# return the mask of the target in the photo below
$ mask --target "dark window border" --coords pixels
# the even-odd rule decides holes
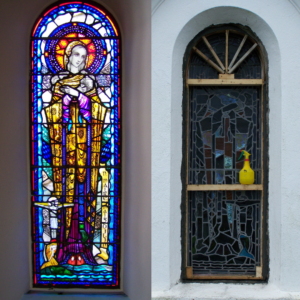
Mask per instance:
[[[258,283],[267,282],[269,277],[269,250],[268,217],[268,187],[269,155],[269,143],[268,139],[269,133],[269,122],[268,73],[268,58],[267,53],[262,43],[258,37],[249,27],[238,24],[224,24],[220,25],[213,25],[203,30],[194,37],[187,46],[184,54],[182,71],[183,85],[183,90],[182,113],[183,117],[182,126],[182,158],[181,173],[182,189],[181,212],[182,216],[181,223],[181,241],[182,253],[181,276],[182,283],[193,283],[191,282],[204,283],[210,282],[219,283]],[[189,59],[193,48],[203,36],[227,29],[232,30],[236,30],[248,35],[254,41],[258,44],[258,49],[263,67],[263,71],[262,78],[264,79],[263,90],[263,131],[262,140],[264,144],[264,150],[262,156],[263,162],[263,197],[264,201],[262,209],[262,266],[262,279],[244,280],[246,279],[188,279],[187,272],[187,249],[188,245],[187,240],[187,219],[188,215],[187,206],[187,185],[186,181],[188,164],[187,160],[188,126],[188,89],[187,80]]]

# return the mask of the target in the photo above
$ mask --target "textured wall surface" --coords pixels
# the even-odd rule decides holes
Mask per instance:
[[[1,52],[0,59],[1,71],[0,89],[1,93],[0,98],[1,107],[0,112],[1,167],[0,174],[0,237],[1,241],[0,260],[0,300],[19,300],[30,288],[30,253],[29,234],[30,230],[29,213],[30,200],[29,195],[29,149],[28,145],[29,135],[28,115],[29,99],[29,43],[32,26],[39,15],[47,6],[55,2],[46,0],[41,1],[35,0],[22,1],[18,0],[0,1],[0,8],[2,15],[0,19]],[[122,238],[124,242],[123,259],[124,274],[123,279],[124,292],[133,300],[150,299],[151,279],[151,242],[150,199],[151,191],[150,187],[151,173],[150,157],[151,143],[150,113],[150,39],[151,5],[150,1],[131,0],[124,1],[118,0],[105,0],[98,3],[103,4],[115,15],[123,34],[123,130],[123,160],[124,164],[123,175],[123,220],[124,228]],[[61,295],[54,298],[59,299]]]
[[[300,267],[299,253],[300,245],[299,233],[300,223],[298,216],[300,209],[300,189],[298,171],[300,160],[298,155],[300,119],[299,115],[300,103],[298,99],[300,90],[298,70],[300,66],[300,37],[300,14],[291,1],[273,0],[260,1],[232,0],[199,1],[195,0],[167,0],[156,3],[152,18],[152,171],[152,281],[153,297],[160,299],[198,299],[231,298],[238,299],[287,298],[300,294],[300,278],[298,274]],[[180,204],[181,200],[181,185],[180,172],[182,157],[182,66],[184,53],[187,45],[200,31],[213,24],[224,24],[235,23],[249,26],[262,42],[267,52],[269,63],[269,158],[269,214],[268,218],[270,243],[269,257],[270,261],[269,280],[267,284],[244,285],[236,284],[180,284],[181,260],[181,242],[180,238],[181,220]]]

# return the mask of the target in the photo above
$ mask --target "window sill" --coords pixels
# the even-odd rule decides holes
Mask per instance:
[[[286,292],[279,289],[277,285],[273,284],[254,284],[211,283],[178,283],[170,289],[166,291],[159,290],[152,292],[152,300],[190,300],[229,300],[233,299],[254,300],[260,299],[261,300],[273,300],[277,299],[280,300],[299,299],[300,293],[294,292]]]
[[[131,300],[124,294],[107,294],[109,293],[103,294],[79,294],[65,293],[61,294],[55,293],[30,292],[28,293],[23,295],[23,297],[19,300],[51,300],[53,299],[58,300],[60,299],[65,300],[69,300],[96,299],[119,300]]]

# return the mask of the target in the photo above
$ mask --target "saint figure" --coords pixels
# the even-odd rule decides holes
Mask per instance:
[[[108,248],[109,174],[100,160],[102,134],[104,127],[104,119],[110,115],[109,103],[102,103],[98,92],[102,92],[94,77],[85,70],[88,62],[88,52],[84,43],[80,41],[72,41],[65,50],[64,61],[65,70],[56,75],[51,79],[52,87],[52,98],[49,106],[44,109],[50,138],[53,170],[53,189],[50,201],[54,199],[59,203],[63,204],[57,214],[57,229],[51,231],[52,249],[57,242],[56,261],[60,264],[67,264],[79,265],[86,264],[93,265],[106,263],[109,257]]]

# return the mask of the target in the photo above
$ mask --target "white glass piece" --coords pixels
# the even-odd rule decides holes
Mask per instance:
[[[103,27],[102,26],[99,30],[100,35],[103,37],[104,37],[108,36],[105,28]]]
[[[50,220],[50,225],[51,229],[57,229],[58,227],[58,222],[57,218],[53,217],[51,217]]]
[[[113,95],[114,93],[114,83],[112,81],[111,86],[111,91]]]
[[[111,92],[110,88],[106,88],[105,91],[106,95],[110,98],[111,98]]]
[[[67,11],[77,12],[79,10],[76,8],[71,8],[67,9]]]
[[[49,37],[51,33],[52,33],[55,28],[57,28],[57,25],[53,22],[52,22],[48,24],[47,27],[46,31],[43,33],[42,37]]]
[[[90,15],[87,15],[86,22],[85,23],[89,25],[93,23],[94,21],[94,17]]]
[[[100,92],[99,96],[102,102],[104,103],[108,103],[110,102],[110,98],[100,89],[97,91]]]
[[[42,121],[45,127],[48,127],[46,115],[44,108],[41,112],[42,117]]]
[[[110,52],[112,47],[111,48],[110,40],[106,39],[108,40],[105,40],[106,45],[107,49],[107,52]]]
[[[61,25],[67,23],[71,21],[71,17],[72,17],[70,13],[66,13],[68,14],[58,16],[55,20],[55,23],[60,26]]]
[[[109,54],[108,52],[105,64],[105,66],[109,64],[110,64],[111,58],[110,52]]]
[[[93,251],[93,256],[95,256],[100,253],[100,250],[94,245],[93,244],[92,253]]]
[[[97,24],[93,26],[97,31],[101,26],[101,23],[97,23]]]
[[[49,91],[47,91],[43,93],[42,96],[43,102],[50,102],[52,97],[52,93]]]
[[[76,12],[78,13],[74,13],[72,20],[72,22],[85,22],[86,16],[85,14],[81,12]]]
[[[47,243],[51,241],[51,237],[44,232],[43,233],[43,241]],[[46,261],[45,255],[44,258]]]
[[[46,40],[43,40],[41,44],[41,50],[42,54],[44,54],[46,42]]]
[[[43,54],[41,57],[42,64],[46,66],[47,66],[45,59],[45,57]]]
[[[109,124],[110,122],[110,113],[107,113],[105,117],[104,123],[105,123]]]

